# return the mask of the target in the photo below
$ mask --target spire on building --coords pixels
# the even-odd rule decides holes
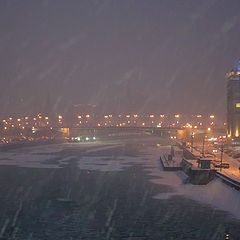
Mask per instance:
[[[240,80],[240,59],[239,59],[236,64],[234,68],[228,73],[227,74],[228,81],[229,80]]]

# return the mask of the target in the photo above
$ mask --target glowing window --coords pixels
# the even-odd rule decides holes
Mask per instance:
[[[236,103],[235,107],[236,105],[236,108],[240,108],[240,103]]]

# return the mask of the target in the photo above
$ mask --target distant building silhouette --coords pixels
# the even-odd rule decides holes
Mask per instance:
[[[234,139],[239,138],[240,136],[240,59],[235,67],[235,68],[230,71],[227,75],[227,123],[227,127],[228,135],[229,135]]]

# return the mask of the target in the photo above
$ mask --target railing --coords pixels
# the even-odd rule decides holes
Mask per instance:
[[[216,176],[219,178],[225,183],[233,187],[238,190],[240,190],[240,182],[237,181],[219,172],[216,172]]]

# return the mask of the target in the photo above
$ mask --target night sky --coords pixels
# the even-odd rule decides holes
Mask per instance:
[[[9,114],[25,114],[42,111],[65,111],[75,105],[96,106],[94,111],[101,113],[127,112],[132,113],[200,113],[204,114],[213,113],[224,116],[226,112],[226,82],[225,75],[234,65],[240,56],[240,0],[205,0],[201,1],[185,0],[45,0],[0,0],[0,73],[1,93],[0,97],[1,105],[0,116],[5,116]]]

